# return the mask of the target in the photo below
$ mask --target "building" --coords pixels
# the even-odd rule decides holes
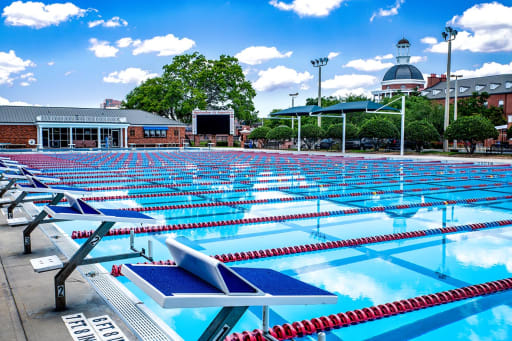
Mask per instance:
[[[80,148],[86,147],[91,148],[112,148],[127,147],[135,145],[181,145],[185,136],[185,125],[179,122],[162,117],[145,111],[121,109],[115,110],[87,108],[49,107],[25,106],[0,106],[0,143],[8,147],[25,147],[54,148],[54,149],[71,147]]]
[[[120,109],[122,104],[122,101],[111,99],[105,99],[105,100],[100,106],[100,108],[107,109]]]
[[[386,97],[390,98],[399,93],[408,95],[411,93],[423,90],[425,85],[425,81],[422,74],[418,68],[410,64],[410,55],[409,53],[410,43],[407,39],[403,38],[396,45],[397,49],[396,64],[387,71],[384,76],[381,83],[381,89],[373,91],[372,90],[373,100],[378,102]]]
[[[455,90],[457,90],[457,95],[458,99],[462,99],[466,97],[470,97],[474,92],[479,93],[485,92],[489,94],[487,105],[503,108],[504,114],[509,126],[512,126],[512,74],[504,74],[502,75],[497,75],[473,78],[459,78],[456,85],[453,79],[450,83],[450,102],[453,103],[455,95]],[[440,75],[432,74],[428,78],[427,87],[420,93],[429,99],[444,104],[446,95],[446,75]]]

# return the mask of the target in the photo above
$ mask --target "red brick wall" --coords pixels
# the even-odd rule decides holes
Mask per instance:
[[[128,143],[145,144],[168,143],[177,143],[181,144],[182,141],[185,136],[185,127],[168,127],[167,132],[166,138],[157,137],[149,138],[144,138],[144,131],[143,127],[132,127],[134,126],[128,128]],[[175,137],[175,131],[179,132]]]
[[[0,143],[23,144],[27,147],[31,147],[28,143],[28,139],[33,139],[37,141],[37,129],[35,125],[0,125]]]
[[[387,90],[389,86],[389,89],[401,89],[402,85],[405,85],[405,89],[413,89],[417,88],[420,90],[424,89],[423,88],[423,86],[416,84],[392,84],[388,85],[382,86],[382,90]]]

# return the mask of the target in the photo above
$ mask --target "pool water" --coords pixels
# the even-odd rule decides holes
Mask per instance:
[[[178,235],[181,241],[209,256],[368,237],[499,221],[512,220],[512,172],[510,165],[363,158],[353,157],[246,152],[196,151],[179,152],[156,151],[152,152],[107,152],[19,155],[16,159],[62,179],[61,183],[91,190],[89,203],[98,208],[137,208],[156,219],[155,225],[206,223],[204,227],[136,234],[136,247],[142,248],[152,239],[155,260],[168,260],[170,255],[165,246],[165,238]],[[275,306],[270,309],[270,325],[289,323],[510,277],[512,270],[512,224],[468,232],[443,233],[413,238],[234,262],[228,265],[271,268],[339,295],[336,305],[301,306]],[[505,291],[333,330],[327,332],[327,340],[395,340],[410,339],[491,340],[512,338],[512,292]],[[122,275],[118,280],[186,340],[196,340],[220,308],[185,309],[162,309]],[[93,251],[92,256],[102,256],[129,251],[128,235],[106,236]],[[234,328],[236,332],[261,328],[261,307],[251,307]],[[66,233],[95,229],[87,222],[72,221],[57,224]],[[120,262],[101,263],[108,270]],[[265,222],[257,222],[254,218],[271,217]],[[114,227],[137,227],[119,223]],[[316,339],[315,335],[296,340]],[[79,245],[87,239],[74,239]],[[130,262],[145,262],[141,257]],[[221,222],[221,226],[212,226],[214,222]]]

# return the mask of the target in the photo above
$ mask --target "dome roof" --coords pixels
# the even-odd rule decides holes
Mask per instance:
[[[406,64],[400,64],[392,67],[386,72],[384,76],[383,81],[387,81],[398,80],[403,79],[424,80],[423,76],[419,69],[412,65]]]
[[[407,39],[403,38],[397,42],[399,43],[397,44],[409,44],[410,46],[410,43]]]

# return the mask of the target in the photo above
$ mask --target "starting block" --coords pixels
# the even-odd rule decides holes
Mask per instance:
[[[163,308],[224,307],[203,334],[199,340],[223,340],[242,316],[249,306],[263,306],[268,308],[269,305],[295,305],[334,304],[338,301],[336,295],[276,271],[262,268],[228,267],[223,263],[202,253],[182,244],[171,237],[166,240],[166,244],[176,264],[175,266],[167,265],[135,265],[127,264],[123,265],[121,272]]]
[[[34,271],[39,273],[58,269],[62,268],[64,265],[60,259],[55,255],[51,255],[53,256],[44,257],[33,259],[30,260],[32,266],[34,270]]]

